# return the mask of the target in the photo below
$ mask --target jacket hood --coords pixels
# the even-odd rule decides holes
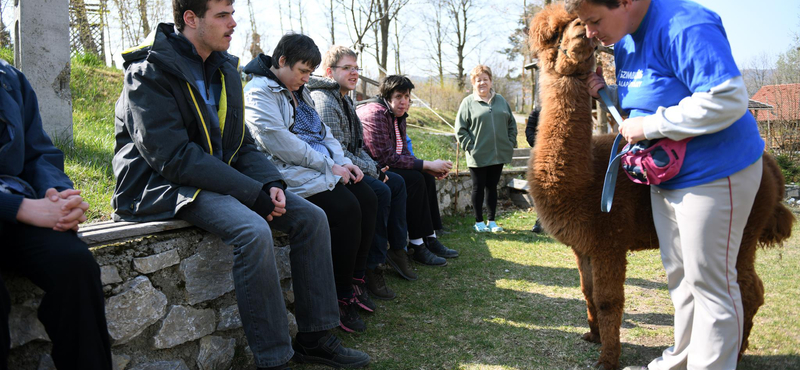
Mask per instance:
[[[174,74],[179,75],[184,75],[185,79],[191,81],[191,73],[186,64],[186,59],[195,58],[202,62],[201,58],[197,54],[194,46],[186,37],[179,33],[173,23],[160,23],[141,45],[129,49],[122,52],[123,61],[123,68],[127,68],[131,64],[145,59],[164,68]],[[213,51],[206,60],[206,63],[210,63],[217,67],[232,60],[234,65],[238,65],[238,59],[224,51]]]
[[[259,55],[248,63],[242,71],[248,74],[252,74],[258,76],[262,76],[267,78],[273,82],[278,86],[288,90],[288,89],[280,80],[270,69],[272,65],[271,57],[263,54],[259,54]]]
[[[316,76],[311,75],[309,81],[306,85],[310,90],[319,90],[323,89],[330,90],[340,90],[340,85],[334,80],[326,77]]]
[[[270,70],[272,63],[271,57],[266,55],[262,53],[252,60],[244,67],[243,71],[248,74],[252,74],[261,76],[274,77],[274,74]]]

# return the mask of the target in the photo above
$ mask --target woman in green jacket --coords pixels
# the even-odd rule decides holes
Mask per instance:
[[[465,151],[468,165],[473,181],[472,202],[476,218],[474,229],[478,232],[498,232],[504,230],[495,223],[495,216],[497,200],[497,187],[501,174],[503,164],[512,162],[513,149],[517,146],[517,126],[511,110],[506,100],[492,89],[492,73],[490,68],[484,65],[477,65],[470,73],[473,89],[473,93],[462,100],[457,116],[456,134],[461,148]],[[484,197],[484,187],[487,191],[488,224],[484,224],[482,208]]]

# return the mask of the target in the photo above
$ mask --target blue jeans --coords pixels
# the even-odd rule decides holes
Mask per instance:
[[[367,268],[372,269],[385,262],[387,254],[386,244],[393,249],[402,249],[406,248],[407,238],[406,203],[407,197],[405,182],[401,176],[387,172],[388,179],[386,183],[367,175],[361,180],[371,187],[378,199],[377,221],[372,245],[370,249],[367,261]]]
[[[233,276],[239,310],[245,332],[257,366],[266,367],[281,365],[289,361],[293,355],[288,327],[287,313],[276,267],[271,227],[288,234],[290,241],[290,258],[295,299],[295,312],[299,332],[324,331],[339,325],[339,313],[335,291],[330,246],[330,235],[326,216],[321,209],[293,193],[286,191],[286,213],[268,222],[233,197],[208,191],[201,191],[194,201],[180,210],[175,216],[222,238],[223,242],[234,247]]]

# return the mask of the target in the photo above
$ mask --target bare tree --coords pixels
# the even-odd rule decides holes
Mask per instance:
[[[10,32],[8,31],[6,26],[3,20],[3,15],[4,11],[7,7],[8,1],[10,0],[0,0],[0,47],[10,47],[12,43]]]
[[[304,8],[302,4],[302,0],[295,0],[297,1],[298,13],[298,19],[300,27],[300,33],[304,35]]]
[[[143,36],[149,35],[150,31],[150,25],[148,19],[147,4],[147,0],[138,0],[138,7],[142,32]]]
[[[260,44],[261,40],[261,36],[258,32],[255,17],[255,13],[252,4],[251,0],[247,0],[247,4],[249,13],[249,19],[251,27],[250,33],[250,37],[251,41],[249,49],[251,56],[254,60],[260,53],[263,53],[263,51]]]
[[[289,0],[288,3],[288,8],[289,16],[288,14],[289,24],[290,30],[292,31],[294,30],[293,21],[292,0]]]
[[[750,59],[741,69],[742,76],[748,92],[751,97],[763,86],[773,84],[775,83],[775,78],[774,59],[768,53],[763,53]]]
[[[328,6],[329,17],[330,37],[331,45],[335,45],[336,44],[335,39],[335,20],[334,16],[335,12],[335,7],[334,0],[329,0],[329,8]]]
[[[448,29],[448,25],[445,15],[445,4],[446,0],[433,0],[429,3],[430,7],[430,11],[423,11],[423,21],[426,25],[426,32],[428,37],[425,41],[430,59],[434,64],[434,71],[437,75],[440,88],[444,88],[445,74],[444,59],[446,36]]]
[[[470,26],[474,24],[475,20],[473,17],[473,10],[476,0],[447,0],[448,11],[454,23],[454,39],[451,39],[451,43],[456,51],[456,61],[458,88],[462,91],[465,87],[465,74],[464,61],[468,53],[466,48],[469,37]]]
[[[402,75],[400,59],[400,47],[401,43],[400,34],[398,29],[398,25],[399,21],[396,20],[394,23],[394,34],[395,40],[394,45],[395,73],[398,75]]]
[[[76,23],[72,26],[78,29],[79,41],[84,53],[88,53],[99,54],[99,49],[92,36],[91,27],[87,14],[86,6],[83,0],[71,0],[70,7],[74,15],[73,22]]]
[[[389,42],[389,38],[391,22],[395,20],[398,14],[403,7],[408,4],[409,0],[377,0],[377,14],[376,16],[378,20],[377,24],[376,49],[376,60],[380,67],[379,72],[380,79],[386,76],[384,71],[387,69]]]
[[[278,8],[278,15],[280,26],[281,33],[282,35],[285,33],[284,28],[283,19],[282,0],[277,0]]]
[[[366,35],[378,20],[375,16],[375,11],[378,0],[338,0],[348,15],[350,16],[345,19],[348,24],[348,31],[354,47],[363,58],[364,45],[364,39]]]

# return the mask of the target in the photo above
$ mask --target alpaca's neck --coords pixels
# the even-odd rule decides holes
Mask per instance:
[[[556,193],[563,190],[574,191],[589,185],[592,180],[593,159],[591,147],[592,131],[591,100],[584,81],[576,77],[562,76],[544,71],[540,78],[540,87],[542,107],[538,128],[536,148],[534,152],[534,176],[541,190]]]

